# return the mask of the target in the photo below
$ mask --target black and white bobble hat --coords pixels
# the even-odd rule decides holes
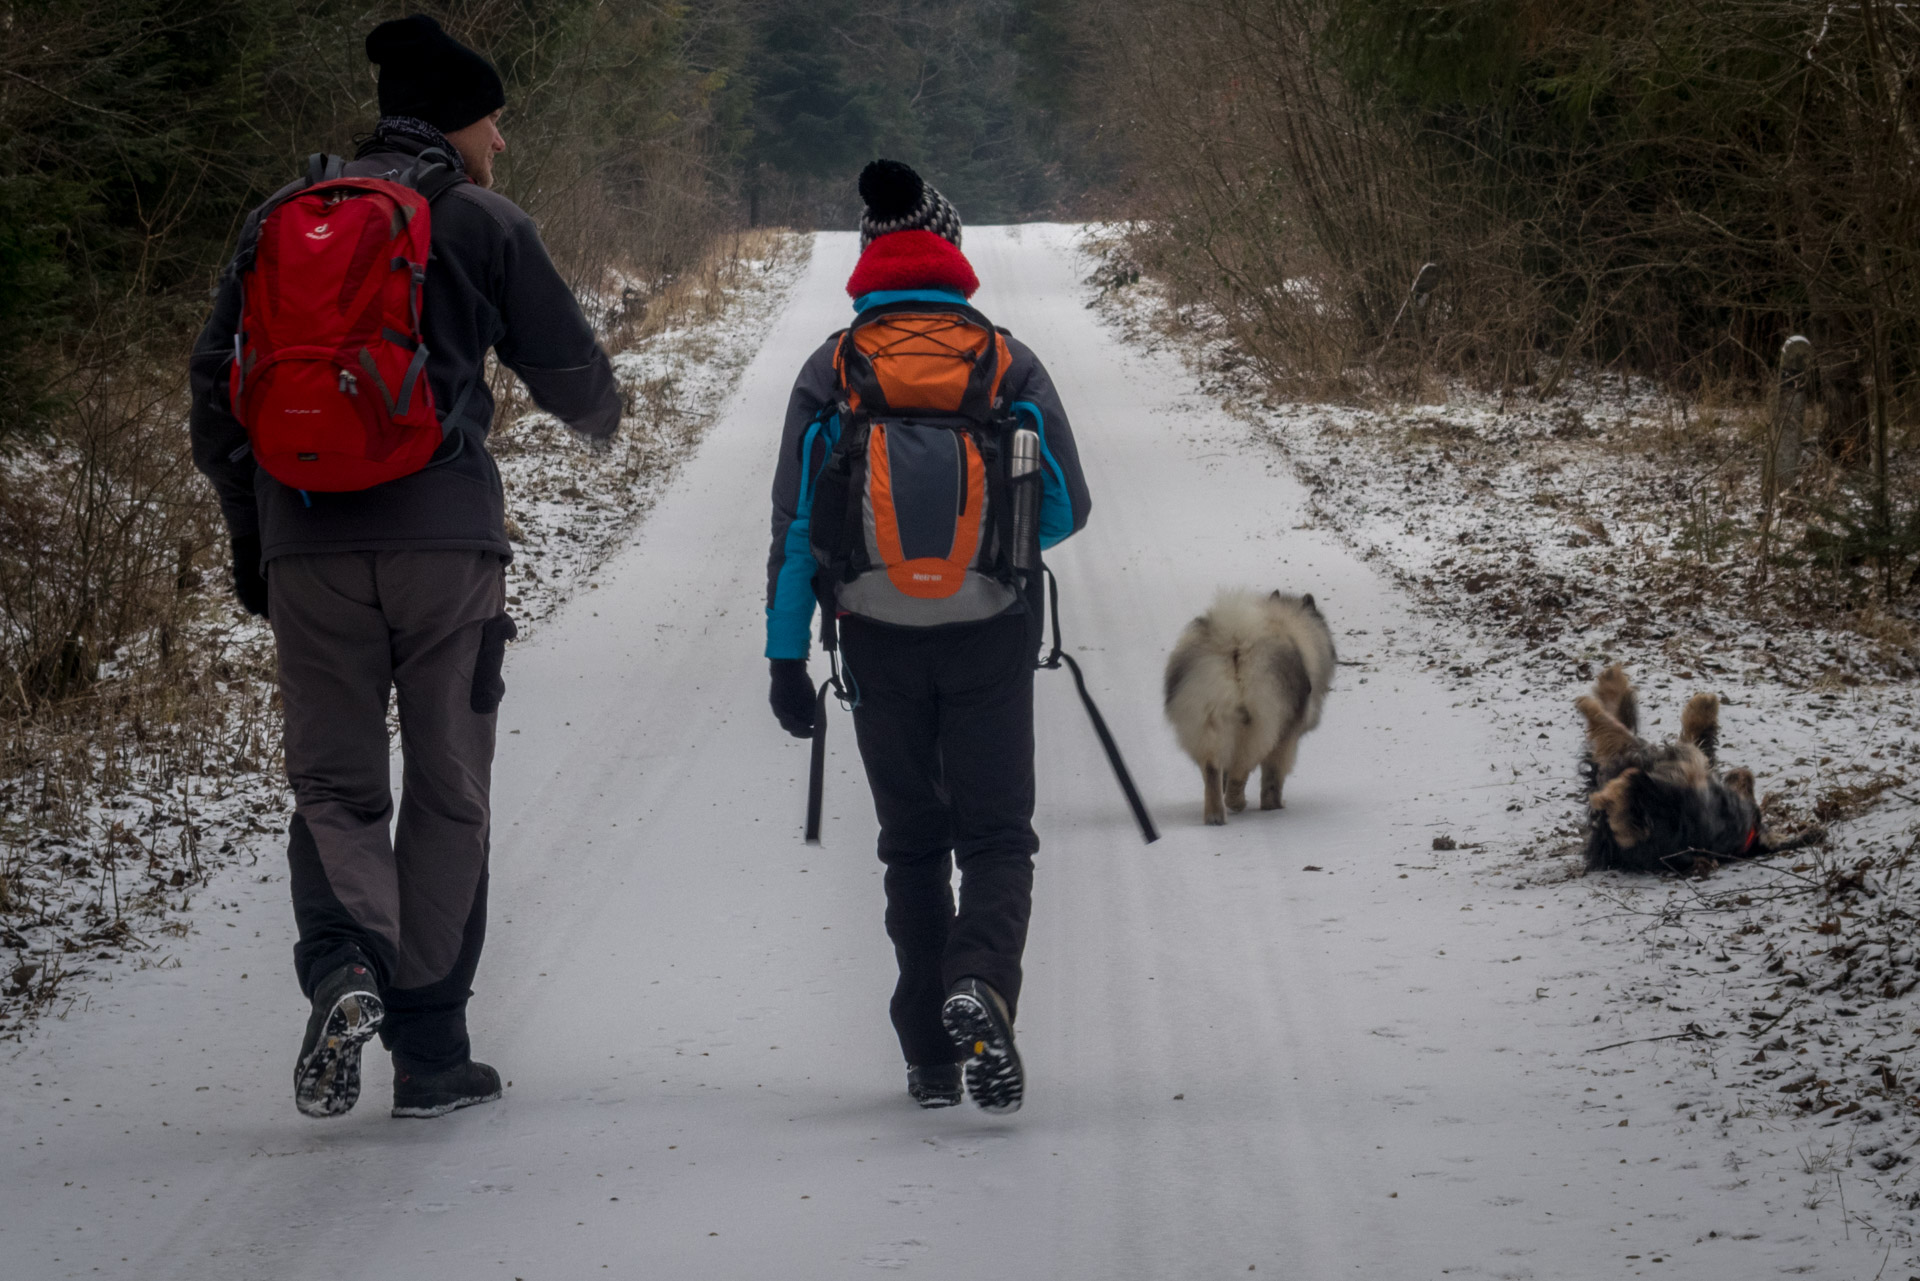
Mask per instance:
[[[861,246],[864,251],[877,237],[893,232],[918,229],[934,232],[958,248],[962,239],[962,224],[957,210],[938,190],[927,184],[915,170],[901,162],[880,158],[867,165],[859,178],[859,190],[865,206],[860,222]]]

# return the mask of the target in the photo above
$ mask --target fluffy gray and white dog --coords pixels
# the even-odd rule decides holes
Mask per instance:
[[[1293,767],[1300,737],[1317,726],[1337,660],[1330,632],[1312,597],[1223,589],[1208,612],[1188,624],[1166,663],[1163,706],[1182,747],[1202,769],[1205,823],[1224,825],[1227,811],[1245,809],[1247,779],[1256,765],[1261,767],[1261,809],[1282,809],[1282,784]]]

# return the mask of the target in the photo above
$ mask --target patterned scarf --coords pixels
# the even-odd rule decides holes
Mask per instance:
[[[398,138],[419,144],[424,148],[438,148],[451,157],[456,170],[464,172],[464,161],[457,149],[438,128],[420,119],[404,116],[383,116],[377,121],[372,133],[358,140],[357,156],[364,156],[386,149],[391,140]]]

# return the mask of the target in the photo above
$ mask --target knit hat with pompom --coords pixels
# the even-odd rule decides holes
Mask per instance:
[[[962,244],[962,225],[958,212],[947,199],[906,163],[880,158],[868,164],[860,175],[858,187],[865,206],[860,222],[861,243],[863,250],[879,237],[898,231],[925,230],[938,235],[957,248]]]

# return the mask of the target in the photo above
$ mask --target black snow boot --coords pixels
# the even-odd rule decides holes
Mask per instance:
[[[377,994],[375,977],[367,965],[357,961],[337,968],[320,980],[314,991],[311,1013],[296,1066],[295,1099],[299,1112],[312,1117],[342,1116],[353,1108],[359,1096],[361,1048],[375,1033],[384,1016],[384,1007]]]
[[[455,1066],[431,1073],[416,1073],[395,1064],[393,1116],[397,1118],[430,1118],[442,1116],[461,1108],[497,1100],[502,1097],[501,1077],[493,1067],[470,1059]]]
[[[927,1109],[955,1106],[963,1102],[962,1069],[960,1063],[945,1063],[922,1066],[908,1065],[908,1092],[920,1107]]]
[[[998,992],[984,981],[969,977],[954,984],[942,1008],[942,1024],[965,1059],[965,1083],[977,1106],[986,1111],[1010,1113],[1020,1108],[1024,1092],[1024,1076],[1006,1006]]]

